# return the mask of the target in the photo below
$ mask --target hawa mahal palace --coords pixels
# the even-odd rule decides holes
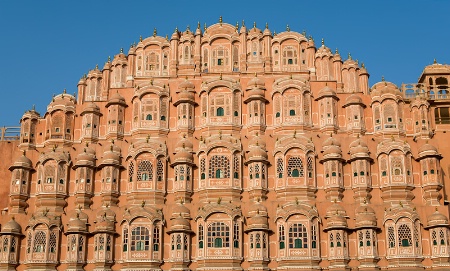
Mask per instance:
[[[436,63],[426,66],[416,83],[398,86],[383,79],[369,88],[366,66],[349,56],[345,59],[322,43],[317,45],[311,37],[289,30],[277,34],[266,29],[226,24],[221,19],[215,25],[182,31],[176,29],[170,37],[150,36],[131,46],[126,55],[122,50],[101,68],[97,66],[79,79],[77,95],[62,93],[53,97],[43,115],[31,109],[20,118],[20,134],[12,139],[2,136],[0,174],[0,270],[48,270],[209,271],[390,270],[450,270],[449,194],[450,152],[447,134],[450,130],[449,95],[450,66]]]

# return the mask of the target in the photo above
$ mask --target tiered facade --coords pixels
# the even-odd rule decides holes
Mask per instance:
[[[218,24],[193,30],[175,31],[169,39],[153,35],[131,46],[127,55],[121,51],[101,69],[97,67],[81,78],[76,96],[65,93],[54,96],[43,116],[31,109],[22,116],[20,141],[9,164],[10,177],[0,181],[10,194],[9,206],[2,206],[0,270],[175,270],[179,271],[272,270],[449,270],[449,212],[447,200],[450,150],[446,132],[450,131],[449,98],[447,94],[450,66],[435,64],[427,66],[417,84],[397,86],[384,80],[369,88],[367,69],[349,56],[344,62],[337,51],[333,53],[323,44],[317,48],[312,38],[289,30],[276,34],[266,29],[226,24],[220,20]]]

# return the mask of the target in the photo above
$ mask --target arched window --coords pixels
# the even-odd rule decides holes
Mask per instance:
[[[141,160],[138,165],[137,176],[137,181],[151,181],[153,178],[153,169],[152,164],[150,161],[146,160]]]
[[[151,114],[147,114],[146,116],[146,120],[152,120],[152,115]]]
[[[229,247],[230,241],[230,230],[229,226],[222,222],[213,222],[215,223],[211,223],[208,227],[208,247],[222,248],[223,247]]]
[[[295,116],[296,114],[295,110],[291,109],[289,112],[290,117],[291,116]]]
[[[399,246],[404,247],[408,247],[412,245],[412,239],[411,228],[407,225],[405,224],[401,224],[403,225],[400,225],[397,231],[398,239]]]
[[[277,161],[277,172],[278,178],[282,178],[283,176],[284,165],[283,164],[283,160],[282,158],[278,158]]]
[[[228,157],[227,157],[223,155],[215,155],[213,156],[212,156],[209,163],[210,167],[209,168],[209,178],[230,178],[230,163]]]
[[[304,175],[303,161],[302,160],[300,157],[290,157],[288,161],[288,177],[303,177]]]
[[[224,109],[221,107],[220,107],[216,109],[216,116],[224,116]]]
[[[304,225],[299,223],[295,223],[290,226],[289,231],[289,248],[307,248],[308,246],[308,235],[306,227]]]
[[[149,231],[147,228],[142,226],[139,226],[132,229],[131,234],[131,251],[148,251],[149,249],[149,240],[150,236]]]
[[[279,239],[278,237],[279,243],[279,247],[280,249],[284,249],[285,247],[285,232],[284,225],[279,225],[278,230]]]
[[[203,225],[199,225],[198,230],[198,234],[199,248],[203,248],[204,246],[204,234]]]
[[[35,234],[34,241],[33,252],[45,252],[46,246],[46,235],[43,231],[39,231]]]

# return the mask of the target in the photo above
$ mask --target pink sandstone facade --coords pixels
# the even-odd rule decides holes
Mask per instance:
[[[399,87],[383,79],[369,88],[367,70],[350,56],[345,60],[324,45],[316,46],[312,38],[289,30],[276,34],[265,28],[235,26],[220,22],[211,26],[182,32],[177,30],[169,37],[150,36],[130,47],[127,55],[121,51],[101,69],[97,67],[79,80],[77,96],[64,93],[54,96],[43,115],[29,109],[21,119],[20,141],[1,142],[2,158],[0,178],[3,189],[1,200],[0,270],[196,270],[200,271],[257,270],[450,270],[448,205],[450,152],[447,134],[450,130],[449,95],[450,66],[435,63],[425,68],[418,83]]]

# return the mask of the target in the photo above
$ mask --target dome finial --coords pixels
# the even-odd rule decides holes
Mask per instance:
[[[190,31],[190,26],[188,24],[187,27],[186,32],[189,33]]]
[[[242,20],[242,27],[245,27],[245,22],[246,21]]]
[[[303,30],[302,33],[303,36],[306,37],[306,30]]]
[[[123,53],[123,46],[120,50],[120,53]]]
[[[222,25],[223,21],[222,15],[221,17],[220,15],[219,20],[220,25]]]
[[[174,31],[174,33],[178,33],[178,28],[177,25]]]
[[[290,32],[290,29],[289,24],[287,24],[286,29],[287,32]]]
[[[434,58],[434,62],[432,63],[437,64],[437,62],[436,58]]]
[[[236,30],[237,31],[239,27],[239,22],[236,22],[235,28]]]
[[[348,53],[348,59],[351,60],[352,58],[351,53]]]
[[[96,64],[95,69],[99,70],[98,69],[98,64]]]
[[[268,23],[266,21],[265,28],[266,29],[270,28],[268,27]]]
[[[142,35],[141,34],[139,39],[141,43],[143,40]]]
[[[153,37],[156,37],[157,33],[157,29],[155,28],[154,27],[153,33]]]
[[[324,39],[323,37],[321,41],[322,45],[324,45]]]
[[[381,79],[384,83],[385,79],[384,74]]]
[[[336,48],[335,53],[335,54],[339,54],[338,48]]]
[[[256,22],[254,20],[253,27],[254,28],[256,28]]]
[[[109,55],[108,57],[108,62],[112,61],[111,60],[111,57]]]
[[[365,65],[363,61],[361,64],[362,69],[363,68],[365,68]]]
[[[200,22],[198,20],[197,29],[200,29],[201,25],[200,27]]]

